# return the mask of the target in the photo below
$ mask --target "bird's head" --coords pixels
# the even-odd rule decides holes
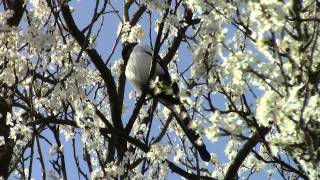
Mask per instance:
[[[125,62],[128,61],[128,60],[133,49],[138,43],[134,42],[136,43],[125,43],[123,44],[122,57]]]

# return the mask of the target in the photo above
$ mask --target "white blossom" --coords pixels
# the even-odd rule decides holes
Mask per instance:
[[[143,40],[144,36],[144,29],[138,24],[134,26],[131,26],[129,22],[125,22],[121,24],[120,24],[118,28],[118,34],[121,33],[121,41],[124,42],[134,42]]]

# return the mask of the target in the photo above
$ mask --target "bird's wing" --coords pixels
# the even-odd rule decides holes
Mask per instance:
[[[170,75],[167,67],[163,62],[162,58],[157,54],[156,55],[156,59],[155,59],[158,66],[159,67],[163,70],[161,74],[157,74],[155,75],[159,76],[159,80],[164,82],[168,85],[170,85],[175,95],[179,93],[179,88],[176,82],[172,82],[171,77]],[[152,57],[152,50],[151,48],[147,46],[143,46],[144,52]]]
[[[160,80],[164,81],[168,83],[171,83],[171,78],[169,73],[168,70],[167,66],[162,62],[162,58],[157,54],[156,55],[156,62],[163,71],[162,72],[164,73],[160,74],[156,74],[159,75]],[[151,59],[152,57],[152,50],[149,48],[144,48],[144,52],[149,55],[150,55]]]

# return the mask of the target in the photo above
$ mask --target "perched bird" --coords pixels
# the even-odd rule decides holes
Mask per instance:
[[[138,92],[142,92],[145,87],[148,95],[157,99],[161,103],[172,111],[176,119],[190,141],[197,150],[204,161],[210,161],[211,157],[205,146],[202,142],[199,134],[193,129],[192,124],[192,120],[189,115],[186,109],[181,102],[179,96],[179,89],[177,83],[172,81],[166,65],[164,65],[159,55],[154,56],[156,57],[155,70],[152,79],[153,82],[148,84],[148,80],[150,71],[152,65],[153,57],[153,50],[146,45],[135,43],[129,43],[124,45],[122,52],[123,59],[127,64],[125,73],[126,77]]]

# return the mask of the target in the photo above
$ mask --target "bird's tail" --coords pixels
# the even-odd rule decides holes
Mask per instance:
[[[206,147],[202,141],[200,136],[198,132],[193,128],[192,124],[192,120],[189,115],[189,114],[186,109],[181,103],[178,98],[173,98],[172,95],[170,99],[169,97],[163,98],[158,98],[160,102],[171,110],[176,118],[178,123],[192,144],[197,150],[204,161],[210,161],[211,157],[210,153],[207,151]]]

